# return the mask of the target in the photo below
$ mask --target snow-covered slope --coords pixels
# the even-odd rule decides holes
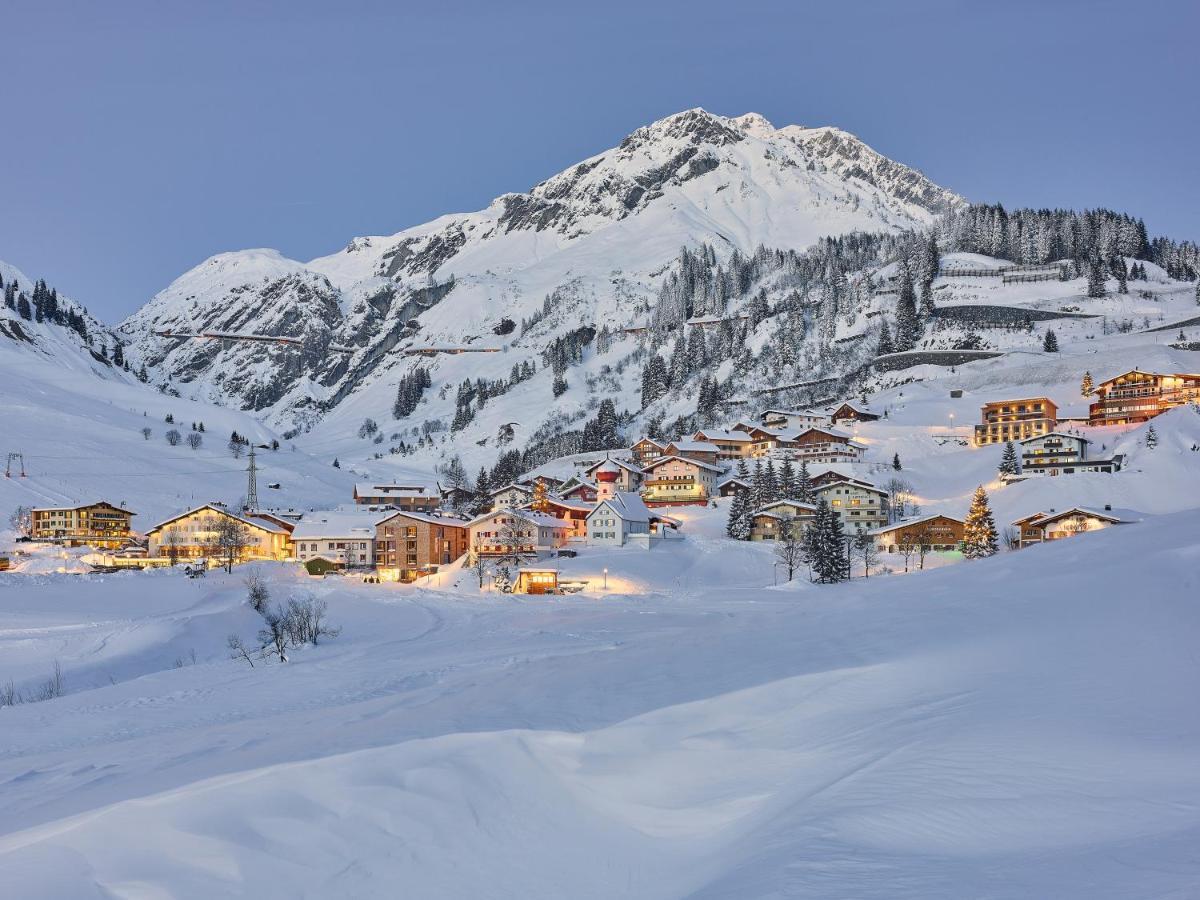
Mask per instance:
[[[1191,511],[920,575],[773,590],[769,549],[726,543],[721,565],[705,539],[655,551],[594,551],[562,565],[598,584],[601,565],[610,571],[610,591],[569,598],[515,598],[475,594],[466,573],[438,589],[307,581],[267,569],[277,599],[309,590],[325,596],[343,634],[280,665],[226,660],[223,634],[251,635],[258,625],[237,574],[192,582],[172,575],[106,577],[81,594],[69,575],[29,583],[0,575],[0,675],[29,685],[60,658],[70,693],[57,700],[0,710],[5,738],[0,754],[0,884],[24,900],[94,897],[389,897],[393,896],[535,898],[1057,898],[1187,898],[1199,881],[1200,721],[1189,687],[1200,677],[1195,540],[1200,513]],[[720,529],[692,518],[691,533]]]
[[[556,175],[523,194],[505,194],[481,212],[447,216],[391,236],[356,238],[341,252],[301,265],[264,250],[221,254],[184,275],[123,323],[121,329],[158,377],[196,396],[263,412],[281,427],[310,424],[356,391],[382,383],[390,393],[413,364],[399,349],[428,344],[508,346],[504,367],[535,358],[550,338],[581,323],[634,325],[679,247],[713,243],[721,253],[751,253],[759,246],[801,249],[822,237],[858,230],[900,230],[929,224],[936,214],[963,201],[915,171],[882,157],[853,136],[832,128],[773,127],[757,114],[727,119],[696,108],[634,131],[621,144]],[[259,346],[162,339],[154,330],[193,331],[212,330],[291,335],[305,339],[305,356],[283,348],[264,354]],[[535,316],[548,294],[570,310],[570,321],[519,348],[492,330],[506,317],[516,322]],[[474,376],[479,357],[446,365],[448,381]],[[326,353],[330,343],[352,347],[351,354]],[[372,400],[377,418],[391,401]]]

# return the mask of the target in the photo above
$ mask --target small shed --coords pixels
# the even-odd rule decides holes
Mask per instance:
[[[558,593],[558,572],[557,568],[533,567],[523,567],[518,570],[516,579],[513,589],[513,593],[537,594]]]

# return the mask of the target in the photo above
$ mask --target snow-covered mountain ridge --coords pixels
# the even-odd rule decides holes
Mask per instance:
[[[365,385],[382,380],[393,388],[412,363],[396,351],[430,342],[458,345],[492,338],[492,330],[506,318],[516,321],[533,317],[549,293],[565,298],[573,313],[563,327],[605,322],[611,327],[631,325],[654,299],[657,284],[681,247],[711,243],[722,253],[752,253],[759,245],[803,249],[820,238],[858,230],[897,231],[928,225],[937,214],[964,201],[916,172],[880,155],[853,136],[832,128],[773,127],[759,115],[724,118],[696,108],[633,131],[617,146],[549,178],[526,193],[505,194],[479,212],[444,217],[393,235],[356,238],[339,253],[301,264],[264,249],[221,254],[187,272],[119,327],[157,377],[184,393],[264,413],[279,426],[311,424]],[[280,334],[304,338],[305,354],[243,345],[163,340],[154,331],[212,330]],[[528,346],[505,365],[534,358],[543,346]],[[328,354],[330,344],[353,348],[350,354]]]

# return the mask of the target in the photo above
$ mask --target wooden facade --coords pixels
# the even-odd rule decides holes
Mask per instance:
[[[917,547],[923,545],[930,551],[948,551],[960,548],[964,540],[965,523],[961,520],[945,515],[931,515],[902,521],[871,530],[878,550],[890,553],[902,552],[905,547]]]
[[[1190,403],[1200,403],[1200,374],[1162,374],[1145,372],[1135,369],[1100,383],[1095,391],[1099,399],[1089,406],[1089,420],[1092,425],[1130,424],[1144,422],[1172,408]]]
[[[467,552],[469,536],[467,520],[409,512],[398,512],[376,523],[375,533],[375,566],[383,577],[408,582],[436,571],[438,567],[449,564]]]
[[[104,501],[73,507],[39,507],[31,510],[31,535],[35,540],[52,541],[69,546],[91,546],[115,549],[124,545],[132,537],[131,520],[135,513]]]

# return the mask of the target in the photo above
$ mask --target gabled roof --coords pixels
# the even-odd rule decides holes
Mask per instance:
[[[571,529],[575,526],[571,522],[531,510],[522,508],[509,508],[496,510],[482,514],[466,523],[471,526],[501,515],[508,515],[520,518],[533,525],[540,527]]]
[[[600,460],[588,467],[584,470],[586,474],[590,474],[598,470],[605,465],[610,463],[626,470],[634,474],[639,475],[643,473],[643,469],[629,462],[618,457],[609,457]]]
[[[788,416],[824,418],[828,418],[826,412],[811,409],[797,410],[772,409],[763,410],[760,414],[760,418],[772,414]]]
[[[377,484],[366,482],[355,483],[354,490],[355,496],[431,496],[435,493],[432,489],[425,485]]]
[[[438,514],[416,511],[391,510],[381,516],[376,516],[376,525],[381,525],[396,518],[403,518],[433,524],[457,527],[466,527],[469,523],[466,517],[447,513]]]
[[[616,515],[625,521],[638,522],[649,522],[652,516],[639,494],[631,492],[615,492],[612,497],[598,503],[589,516],[601,509],[607,507]]]
[[[820,493],[836,487],[848,485],[859,490],[879,495],[885,497],[889,495],[887,491],[880,488],[868,482],[844,476],[838,476],[835,480],[829,481],[812,487],[813,492]]]
[[[74,506],[45,506],[33,507],[31,511],[74,511],[91,508],[97,506],[106,506],[120,512],[128,514],[132,516],[138,514],[125,508],[104,500],[99,500],[94,502],[82,504]]]
[[[351,538],[360,539],[364,537],[374,538],[376,523],[382,520],[380,514],[354,514],[346,512],[320,512],[305,517],[295,525],[292,534],[294,540],[301,540],[323,538]]]
[[[878,417],[878,414],[874,413],[869,407],[863,404],[848,400],[834,404],[828,408],[831,415],[844,408],[848,408],[853,410],[858,413]]]
[[[965,524],[963,520],[943,513],[934,513],[915,517],[910,517],[889,525],[881,526],[868,530],[868,534],[881,534],[897,530],[901,530],[940,518],[946,518],[961,525]]]
[[[494,496],[500,493],[511,490],[516,490],[531,495],[534,489],[528,485],[513,482],[489,491],[489,496]]]
[[[547,496],[545,502],[556,507],[577,512],[585,512],[589,511],[593,508],[593,504],[586,501],[572,500],[551,496]],[[528,504],[524,504],[519,508],[524,509],[530,509],[530,504],[536,501],[531,500]]]
[[[151,527],[146,533],[154,532],[173,522],[195,513],[208,509],[218,514],[227,516],[241,522],[246,525],[273,533],[286,535],[290,533],[288,529],[268,520],[255,517],[244,517],[214,503],[207,503],[190,509],[167,519]]]
[[[714,472],[721,473],[725,471],[722,467],[714,465],[690,458],[673,455],[669,455],[660,458],[651,462],[645,467],[644,472],[650,472],[667,463],[673,461],[681,462]]]
[[[697,431],[693,437],[694,440],[712,442],[719,440],[730,442],[746,443],[753,440],[746,432],[733,430],[719,429],[702,429]]]
[[[682,440],[672,441],[667,445],[667,450],[674,449],[681,452],[695,452],[718,453],[720,449],[714,444],[704,441],[681,439]]]
[[[642,443],[649,443],[661,449],[667,445],[663,442],[660,442],[648,436],[643,436],[634,442],[632,446],[636,446]]]
[[[1047,513],[1023,520],[1017,520],[1035,527],[1040,527],[1073,515],[1080,515],[1097,518],[1115,524],[1126,524],[1135,520],[1122,518],[1111,510],[1104,511],[1083,507],[1072,507],[1065,510]]]
[[[753,514],[755,515],[767,513],[779,507],[786,507],[800,509],[809,510],[815,513],[817,509],[817,505],[800,501],[785,499],[780,499],[766,504]]]
[[[718,482],[718,488],[735,482],[745,487],[751,487],[751,482],[747,477],[743,477],[735,474],[731,474]]]
[[[1090,440],[1081,436],[1058,431],[1052,431],[1041,435],[1034,436],[1017,441],[1017,443],[1024,444],[1040,440],[1051,437],[1057,437],[1068,438],[1080,441],[1086,444],[1091,444]]]

